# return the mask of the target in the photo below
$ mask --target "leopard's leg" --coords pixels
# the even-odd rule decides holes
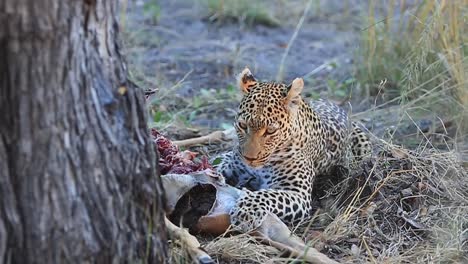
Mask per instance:
[[[236,205],[230,212],[231,218],[231,222],[235,228],[242,232],[249,232],[269,244],[281,250],[289,251],[293,257],[305,260],[312,263],[329,264],[337,264],[337,263],[315,249],[305,245],[301,239],[293,234],[291,232],[285,223],[289,224],[301,221],[308,216],[311,208],[309,192],[300,192],[288,190],[276,190],[270,189],[251,192],[247,192],[244,196],[239,199]]]
[[[311,196],[309,190],[302,192],[286,190],[267,189],[269,190],[249,191],[237,201],[236,205],[230,211],[231,222],[240,232],[248,232],[258,228],[265,220],[268,214],[274,214],[287,224],[292,224],[303,220],[309,216],[311,208]]]
[[[363,131],[362,127],[357,123],[356,122],[352,122],[352,129],[350,137],[351,145],[351,150],[356,160],[360,160],[365,157],[369,155],[370,155],[372,148],[371,150],[371,145],[369,137],[367,133]]]
[[[262,184],[262,179],[266,172],[266,169],[254,169],[248,166],[232,151],[230,151],[221,155],[222,160],[220,164],[216,166],[216,170],[223,175],[227,183],[231,185],[236,187],[241,188],[245,187],[251,190],[259,190]]]

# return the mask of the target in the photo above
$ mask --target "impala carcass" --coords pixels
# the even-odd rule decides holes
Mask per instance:
[[[178,233],[176,237],[185,243],[190,254],[194,260],[198,260],[201,263],[209,263],[206,253],[201,249],[199,244],[195,237],[186,230],[181,231],[175,224],[181,223],[188,228],[191,232],[219,235],[227,231],[230,226],[230,221],[229,212],[236,202],[248,190],[241,190],[226,184],[223,177],[208,169],[203,171],[194,172],[190,174],[168,174],[162,176],[163,187],[165,189],[168,208],[167,217],[171,220],[170,224],[170,231]],[[270,214],[256,230],[252,230],[251,234],[265,242],[281,250],[285,250],[291,253],[292,256],[303,259],[312,263],[337,263],[315,249],[306,246],[300,238],[291,233],[287,226],[274,214]]]
[[[225,183],[223,176],[216,173],[208,162],[206,158],[197,163],[194,159],[195,154],[189,151],[181,152],[175,144],[153,129],[152,136],[160,154],[159,162],[162,175],[161,177],[167,205],[166,218],[166,223],[170,236],[182,243],[193,260],[198,263],[214,263],[210,256],[202,249],[198,240],[185,229],[179,226],[187,227],[193,233],[202,233],[214,235],[220,235],[226,232],[231,226],[229,213],[239,198],[246,194],[248,190],[236,188]],[[305,245],[301,239],[294,235],[282,221],[275,214],[271,214],[266,217],[258,228],[251,231],[251,235],[279,249],[290,252],[291,256],[303,259],[312,263],[337,263],[315,249]]]

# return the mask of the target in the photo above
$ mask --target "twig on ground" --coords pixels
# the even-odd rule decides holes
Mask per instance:
[[[284,69],[284,64],[287,57],[289,53],[289,51],[297,36],[304,22],[313,1],[309,0],[305,8],[302,16],[299,21],[291,38],[282,57],[277,76],[277,81],[281,81],[283,79]]]
[[[177,141],[173,141],[173,143],[179,147],[188,147],[196,145],[207,144],[215,143],[223,141],[227,141],[232,140],[232,137],[233,129],[227,129],[229,130],[219,131],[215,131],[207,135],[199,137],[182,140]]]

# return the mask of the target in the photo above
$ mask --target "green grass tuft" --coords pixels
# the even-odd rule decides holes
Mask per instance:
[[[280,23],[269,10],[267,6],[272,3],[268,1],[254,0],[200,0],[203,5],[207,7],[209,20],[214,21],[226,22],[231,20],[242,23],[249,26],[259,24],[271,27],[275,27],[280,25]]]

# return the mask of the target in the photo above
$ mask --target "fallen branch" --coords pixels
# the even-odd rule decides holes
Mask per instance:
[[[232,135],[234,131],[232,130],[234,129],[227,129],[229,130],[220,131],[216,131],[204,136],[177,141],[173,141],[173,144],[177,145],[179,147],[188,147],[196,145],[209,144],[216,143],[224,141],[229,141],[233,139]]]

